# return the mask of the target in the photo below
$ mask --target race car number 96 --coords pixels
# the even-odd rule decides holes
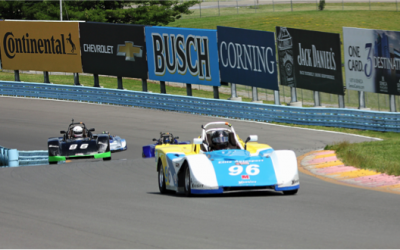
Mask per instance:
[[[258,175],[260,171],[259,166],[260,165],[248,165],[245,170],[248,175]],[[243,167],[239,165],[236,165],[229,168],[229,175],[236,176],[236,175],[240,175],[243,171]]]

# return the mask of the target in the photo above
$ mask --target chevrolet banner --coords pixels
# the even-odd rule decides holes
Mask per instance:
[[[87,22],[89,23],[79,23],[81,37],[80,37],[82,56],[83,72],[88,73],[147,79],[148,77],[147,71],[146,48],[144,33],[144,26],[140,25],[116,24]]]
[[[40,21],[36,22],[26,21],[2,21],[0,24],[0,30],[2,63],[3,69],[18,70],[32,70],[43,71],[66,72],[81,73],[82,70],[78,22],[46,22]]]

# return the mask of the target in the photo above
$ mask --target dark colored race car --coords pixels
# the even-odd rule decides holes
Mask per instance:
[[[93,158],[97,159],[101,158],[106,161],[111,159],[111,154],[109,138],[108,134],[93,134],[95,128],[87,129],[85,124],[81,122],[75,122],[73,120],[66,131],[59,131],[64,137],[53,137],[48,139],[48,144],[49,164],[56,164],[61,161],[64,161],[68,159],[72,159]]]

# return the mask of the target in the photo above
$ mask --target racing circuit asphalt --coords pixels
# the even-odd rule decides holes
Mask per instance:
[[[200,124],[225,119],[170,112],[135,108],[44,100],[0,97],[0,146],[22,150],[47,150],[47,137],[58,136],[60,130],[65,130],[72,119],[85,122],[89,128],[94,127],[98,133],[105,130],[127,139],[128,151],[112,155],[113,161],[89,160],[63,164],[9,168],[0,168],[0,248],[365,248],[400,248],[400,218],[399,214],[400,200],[399,195],[333,184],[300,172],[300,192],[294,196],[287,196],[271,191],[188,198],[177,195],[160,195],[158,191],[157,176],[154,159],[141,159],[141,146],[152,143],[151,138],[157,138],[160,131],[170,132],[184,140],[191,140],[200,134]],[[307,152],[323,148],[327,144],[337,141],[361,142],[370,139],[348,135],[230,120],[242,139],[251,134],[258,134],[260,142],[266,142],[276,149],[293,149],[298,156]]]

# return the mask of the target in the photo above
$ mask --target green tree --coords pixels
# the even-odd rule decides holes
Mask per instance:
[[[198,0],[193,0],[177,1],[179,0],[167,1],[163,0],[159,1],[147,0],[149,1],[104,1],[82,0],[65,1],[62,1],[63,16],[63,20],[77,20],[116,23],[141,24],[154,25],[165,25],[182,17],[182,15],[191,13],[189,8],[199,2]],[[0,0],[0,19],[40,20],[60,20],[60,1],[49,0],[37,1],[10,1]]]

